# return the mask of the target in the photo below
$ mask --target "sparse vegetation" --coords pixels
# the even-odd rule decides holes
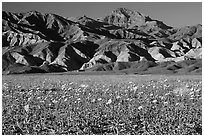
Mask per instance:
[[[123,134],[127,135],[131,134],[142,135],[140,134],[155,135],[202,135],[202,97],[201,76],[156,76],[116,75],[102,75],[98,76],[94,75],[85,76],[81,75],[41,75],[13,75],[9,76],[3,76],[2,91],[2,131],[3,135],[17,135],[21,134],[38,135],[84,134]]]

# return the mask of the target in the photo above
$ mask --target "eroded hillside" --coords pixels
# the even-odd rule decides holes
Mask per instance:
[[[2,16],[2,62],[3,74],[24,73],[62,72],[79,70],[88,71],[125,71],[128,73],[158,73],[158,69],[165,73],[201,73],[202,43],[202,25],[186,26],[179,28],[175,28],[166,25],[161,21],[157,20],[138,12],[123,8],[118,8],[106,16],[97,20],[84,16],[76,18],[66,18],[53,14],[43,14],[36,11],[32,11],[25,13],[14,13],[3,11]],[[144,69],[139,69],[135,66],[141,66],[141,63]]]

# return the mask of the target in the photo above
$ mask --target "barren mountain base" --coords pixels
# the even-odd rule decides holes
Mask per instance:
[[[202,62],[201,58],[196,60],[188,60],[177,62],[160,62],[156,63],[151,61],[146,61],[124,62],[120,62],[104,64],[99,64],[89,69],[81,71],[74,71],[64,72],[64,70],[59,67],[55,66],[51,66],[48,68],[42,68],[35,66],[34,67],[26,66],[14,65],[3,72],[3,74],[17,74],[36,73],[40,73],[63,72],[61,73],[56,73],[59,74],[73,74],[77,75],[81,74],[86,75],[86,74],[93,75],[98,74],[96,75],[105,74],[172,74],[193,75],[201,75],[202,73]]]

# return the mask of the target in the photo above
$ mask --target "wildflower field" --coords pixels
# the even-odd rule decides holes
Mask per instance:
[[[130,135],[134,134],[139,135],[198,135],[202,134],[202,80],[201,76],[189,76],[141,75],[9,75],[7,76],[2,76],[2,135],[9,135],[60,135],[77,134],[86,135],[99,134]]]

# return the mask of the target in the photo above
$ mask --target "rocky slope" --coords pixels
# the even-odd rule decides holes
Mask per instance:
[[[25,13],[14,13],[3,11],[2,16],[2,62],[3,74],[24,73],[62,72],[79,70],[88,71],[112,71],[125,70],[129,73],[131,72],[137,73],[137,66],[141,66],[143,63],[145,69],[140,69],[140,72],[156,73],[151,68],[162,68],[163,72],[181,73],[188,72],[189,67],[196,73],[200,73],[202,53],[202,25],[199,24],[194,26],[185,26],[181,28],[175,28],[166,25],[161,21],[153,19],[148,16],[138,12],[123,8],[118,8],[108,15],[97,20],[84,16],[76,18],[66,18],[53,14],[43,14],[36,11],[32,11]],[[161,67],[164,62],[167,62],[177,69],[169,69],[169,67]],[[178,62],[186,62],[191,61],[190,65],[174,65]]]

